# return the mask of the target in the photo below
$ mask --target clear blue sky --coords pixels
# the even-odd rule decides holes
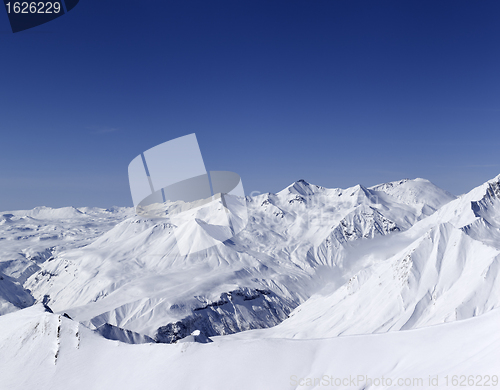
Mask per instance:
[[[196,132],[208,170],[230,170],[240,174],[246,191],[276,192],[299,178],[325,187],[346,187],[360,183],[367,186],[403,178],[424,177],[455,194],[463,193],[500,173],[500,1],[458,1],[236,0],[168,1],[82,0],[64,17],[22,33],[11,34],[6,12],[0,8],[0,168],[0,210],[24,209],[42,205],[54,207],[132,205],[127,176],[127,164],[142,151],[176,137]]]

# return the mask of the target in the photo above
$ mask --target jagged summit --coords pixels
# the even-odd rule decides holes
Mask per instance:
[[[313,195],[324,188],[307,182],[307,181],[301,179],[288,186],[277,194],[288,193],[296,194],[302,196],[308,196]]]

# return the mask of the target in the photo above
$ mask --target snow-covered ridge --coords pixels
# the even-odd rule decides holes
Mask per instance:
[[[442,264],[442,256],[456,257],[456,252],[446,253],[458,244],[467,257],[480,252],[484,243],[474,243],[473,227],[456,230],[453,218],[463,218],[463,209],[470,210],[469,225],[478,219],[476,213],[483,212],[487,231],[494,235],[497,218],[495,190],[486,191],[494,180],[458,199],[423,179],[415,179],[383,184],[369,188],[359,185],[345,189],[328,189],[299,180],[276,194],[264,194],[248,199],[249,223],[245,230],[222,245],[183,257],[175,250],[174,225],[168,221],[148,220],[130,216],[130,209],[99,210],[87,209],[66,209],[55,212],[46,209],[14,214],[7,218],[34,218],[29,215],[65,216],[77,212],[75,220],[97,218],[116,225],[78,248],[49,252],[50,256],[36,264],[40,269],[28,278],[24,285],[38,302],[45,302],[57,312],[67,312],[73,318],[91,327],[113,326],[171,343],[199,329],[209,337],[280,325],[274,329],[290,328],[293,335],[308,337],[317,332],[328,335],[368,333],[416,327],[463,318],[485,312],[497,306],[496,300],[485,300],[478,291],[496,289],[495,273],[491,270],[487,285],[478,280],[470,292],[477,299],[465,309],[453,314],[459,303],[452,303],[437,316],[428,314],[424,307],[439,296],[439,282],[460,285],[466,278],[444,276],[444,270],[422,272],[433,265],[428,256],[436,252],[435,264]],[[377,301],[376,285],[394,295],[394,307],[386,306],[372,325],[341,309]],[[329,299],[320,305],[336,315],[336,320],[321,319],[322,329],[296,331],[302,313],[312,304],[315,317],[319,312],[314,305],[317,292]],[[495,270],[496,252],[484,249],[484,266]],[[495,195],[490,203],[473,208],[470,200],[480,201],[487,192]],[[413,281],[414,287],[409,289],[397,280]],[[434,278],[423,277],[421,272],[438,273]],[[424,245],[426,236],[438,244]],[[417,263],[415,251],[422,252]],[[308,313],[303,323],[311,322]]]
[[[409,329],[465,319],[483,314],[500,307],[500,176],[441,207],[436,213],[418,222],[402,234],[384,239],[384,247],[393,249],[380,251],[376,246],[360,254],[368,261],[358,260],[366,265],[353,275],[342,286],[328,285],[291,313],[290,318],[266,333],[267,337],[284,337],[311,338],[318,334],[327,337],[349,334],[372,333]],[[251,331],[241,337],[260,337],[261,331]]]
[[[142,219],[134,217],[126,219],[88,245],[55,255],[53,259],[44,263],[42,269],[29,278],[25,285],[39,302],[44,301],[57,311],[66,311],[74,318],[97,327],[105,323],[156,337],[160,328],[178,327],[190,333],[193,322],[206,328],[209,336],[276,325],[324,284],[329,274],[338,275],[336,284],[340,282],[359,266],[354,263],[344,264],[349,246],[359,240],[370,239],[404,231],[433,212],[434,208],[454,198],[426,181],[417,180],[414,185],[399,189],[399,197],[422,186],[433,191],[420,190],[421,198],[418,202],[403,201],[381,190],[369,189],[359,185],[345,189],[328,189],[300,180],[276,194],[264,194],[247,200],[249,215],[249,224],[243,232],[220,246],[187,256],[181,256],[175,251],[174,224]],[[205,314],[202,326],[196,310],[199,300],[216,303],[222,296],[242,288],[251,291],[270,291],[256,305],[246,306],[237,305],[223,313],[224,306],[218,307],[218,313]],[[221,326],[224,321],[234,325]]]
[[[131,209],[40,209],[0,213],[0,243],[4,256],[0,258],[0,333],[0,366],[3,374],[1,383],[11,388],[71,388],[136,387],[146,379],[152,387],[164,388],[163,374],[178,379],[174,388],[290,388],[290,378],[317,378],[330,371],[344,376],[365,374],[373,377],[421,377],[428,381],[429,375],[460,375],[466,372],[494,373],[499,360],[498,319],[500,304],[500,176],[456,198],[423,179],[405,180],[367,188],[360,185],[345,189],[328,189],[299,180],[278,193],[247,197],[249,224],[245,230],[223,244],[182,257],[175,248],[175,224],[168,221],[142,219],[133,215]],[[197,375],[187,374],[186,367],[196,367]],[[364,382],[351,388],[361,389],[370,387]],[[51,307],[56,314],[45,311],[43,304]],[[246,375],[250,371],[259,373],[258,377]],[[85,378],[78,374],[85,367]]]
[[[102,338],[82,325],[63,316],[47,312],[39,305],[21,311],[0,317],[0,365],[2,372],[0,387],[7,389],[39,389],[43,390],[74,389],[139,389],[146,383],[149,389],[217,389],[223,390],[286,389],[297,387],[300,380],[305,386],[326,377],[330,388],[349,388],[359,390],[369,388],[370,381],[385,379],[385,388],[398,388],[398,380],[402,380],[399,388],[442,388],[456,376],[471,372],[483,382],[488,372],[490,384],[497,370],[500,357],[500,334],[497,330],[500,319],[500,312],[495,310],[483,316],[449,324],[403,332],[391,332],[379,335],[368,335],[304,340],[266,339],[239,341],[230,336],[217,337],[210,343],[147,344],[131,345]],[[394,385],[387,386],[389,378]],[[429,386],[429,378],[435,381]],[[341,386],[334,385],[339,379]]]
[[[455,196],[439,188],[426,179],[418,178],[412,180],[407,179],[378,185],[370,187],[371,190],[383,192],[397,199],[401,202],[407,204],[423,204],[431,208],[435,211],[448,202],[456,198]]]

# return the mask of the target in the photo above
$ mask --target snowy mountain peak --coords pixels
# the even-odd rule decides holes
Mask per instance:
[[[411,179],[406,178],[398,181],[396,181],[384,183],[370,187],[370,189],[381,191],[396,187],[401,185],[409,181]]]
[[[284,189],[277,194],[285,193],[286,194],[290,193],[295,194],[302,196],[308,196],[313,195],[324,188],[313,184],[311,184],[302,179],[300,179]]]
[[[435,211],[445,204],[457,198],[448,192],[438,187],[426,179],[417,178],[412,180],[408,179],[381,184],[374,186],[368,188],[371,190],[381,192],[391,196],[404,204],[412,205],[421,204],[430,207]]]
[[[360,184],[357,185],[349,189],[350,191],[351,189],[351,196],[353,196],[356,194],[363,196],[371,197],[372,195],[369,189]]]
[[[489,180],[488,182],[492,182],[499,183],[500,181],[500,174],[495,177]]]
[[[488,182],[488,192],[490,196],[494,196],[495,197],[500,198],[500,176],[497,176],[497,177],[493,179]]]

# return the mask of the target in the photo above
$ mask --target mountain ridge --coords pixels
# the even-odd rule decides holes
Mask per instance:
[[[349,271],[354,265],[344,263],[347,247],[356,241],[405,231],[417,221],[428,216],[421,204],[401,202],[393,196],[358,185],[345,189],[330,189],[310,184],[302,180],[292,184],[276,194],[262,194],[247,200],[249,211],[249,226],[242,233],[223,244],[186,257],[177,255],[172,232],[177,228],[171,224],[133,217],[125,220],[90,244],[58,256],[43,266],[46,276],[39,272],[30,277],[26,285],[39,301],[48,295],[47,303],[57,311],[66,311],[73,317],[89,325],[98,326],[104,322],[152,337],[163,327],[185,321],[187,330],[195,312],[197,296],[210,303],[217,302],[223,294],[233,291],[235,287],[269,291],[277,297],[272,307],[257,306],[249,309],[240,305],[234,306],[239,315],[226,313],[222,317],[209,314],[204,327],[215,331],[207,335],[227,334],[227,328],[217,324],[225,318],[238,324],[233,330],[242,330],[267,326],[254,320],[262,309],[269,314],[268,326],[276,325],[271,311],[288,313],[307,300],[325,278],[323,274],[341,274]],[[188,274],[192,284],[188,290],[179,289]],[[451,201],[450,197],[442,190],[442,204]],[[182,311],[169,309],[172,307],[184,307]],[[439,191],[434,188],[433,201]]]

